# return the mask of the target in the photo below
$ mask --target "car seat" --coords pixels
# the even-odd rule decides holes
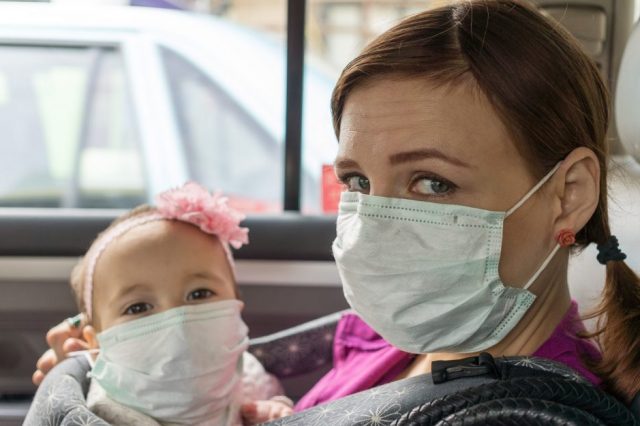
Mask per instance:
[[[521,357],[493,359],[488,353],[461,361],[433,363],[433,374],[417,376],[378,387],[334,401],[270,423],[271,426],[284,425],[306,426],[321,425],[356,425],[481,424],[525,424],[626,425],[640,425],[626,407],[612,397],[592,386],[568,367],[548,360]],[[334,330],[342,313],[336,313],[272,335],[252,340],[250,350],[263,364],[268,371],[281,378],[290,377],[311,371],[331,362]],[[87,409],[85,397],[89,387],[88,362],[82,357],[73,357],[62,362],[49,373],[37,392],[24,424],[28,426],[39,425],[108,425]]]
[[[331,363],[332,358],[333,338],[336,325],[342,313],[338,312],[268,336],[251,340],[249,349],[260,361],[267,371],[279,378],[291,377],[303,374]],[[72,357],[60,363],[49,373],[38,389],[23,425],[106,425],[108,424],[87,409],[86,396],[90,382],[87,376],[90,367],[85,357]]]

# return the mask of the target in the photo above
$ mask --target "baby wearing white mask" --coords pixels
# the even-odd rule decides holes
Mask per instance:
[[[181,188],[159,194],[155,207],[141,206],[119,218],[97,238],[72,273],[71,284],[81,311],[90,321],[83,334],[91,349],[91,383],[86,403],[92,411],[113,425],[238,425],[259,423],[292,414],[292,402],[282,395],[282,388],[276,378],[268,374],[254,357],[247,353],[248,330],[241,318],[242,302],[238,300],[230,245],[237,249],[248,242],[248,229],[238,226],[244,216],[227,205],[227,199],[189,182]],[[244,404],[244,420],[240,413]]]

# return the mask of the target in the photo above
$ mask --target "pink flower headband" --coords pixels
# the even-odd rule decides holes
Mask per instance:
[[[228,199],[219,193],[212,194],[207,190],[195,182],[188,182],[180,188],[166,191],[156,197],[156,208],[152,212],[125,220],[112,228],[100,237],[92,246],[86,256],[87,264],[85,275],[83,297],[87,316],[91,319],[92,308],[93,278],[97,262],[104,250],[116,239],[130,230],[141,225],[158,220],[176,220],[192,224],[200,228],[203,232],[216,236],[222,243],[233,270],[234,264],[229,245],[237,249],[244,244],[248,244],[248,229],[238,225],[245,218],[243,214],[227,205]]]

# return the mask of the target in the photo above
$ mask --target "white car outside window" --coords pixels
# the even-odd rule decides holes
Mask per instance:
[[[213,189],[223,190],[239,208],[253,212],[282,210],[284,143],[285,65],[284,44],[253,31],[213,17],[148,8],[59,6],[48,4],[0,4],[0,122],[5,130],[0,149],[4,178],[0,186],[0,206],[122,208],[153,201],[153,194],[194,179]],[[329,105],[313,103],[307,99],[329,98],[334,82],[316,70],[305,70],[305,99],[303,107],[302,209],[308,212],[320,212],[321,201],[322,164],[332,164],[337,147],[331,124]]]
[[[0,149],[0,161],[4,176],[0,185],[0,206],[74,207],[81,205],[121,207],[145,200],[141,161],[137,147],[137,135],[133,128],[131,107],[126,86],[121,55],[114,49],[17,45],[0,45],[0,124],[4,134]]]

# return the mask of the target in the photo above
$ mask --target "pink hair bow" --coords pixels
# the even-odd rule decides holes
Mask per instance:
[[[237,249],[248,242],[248,229],[240,227],[239,223],[246,218],[244,214],[228,206],[228,199],[217,192],[212,194],[200,185],[194,182],[188,182],[180,188],[166,191],[156,196],[156,207],[159,213],[166,219],[174,219],[194,224],[200,228],[203,232],[217,236],[223,242],[229,243],[233,247]]]

